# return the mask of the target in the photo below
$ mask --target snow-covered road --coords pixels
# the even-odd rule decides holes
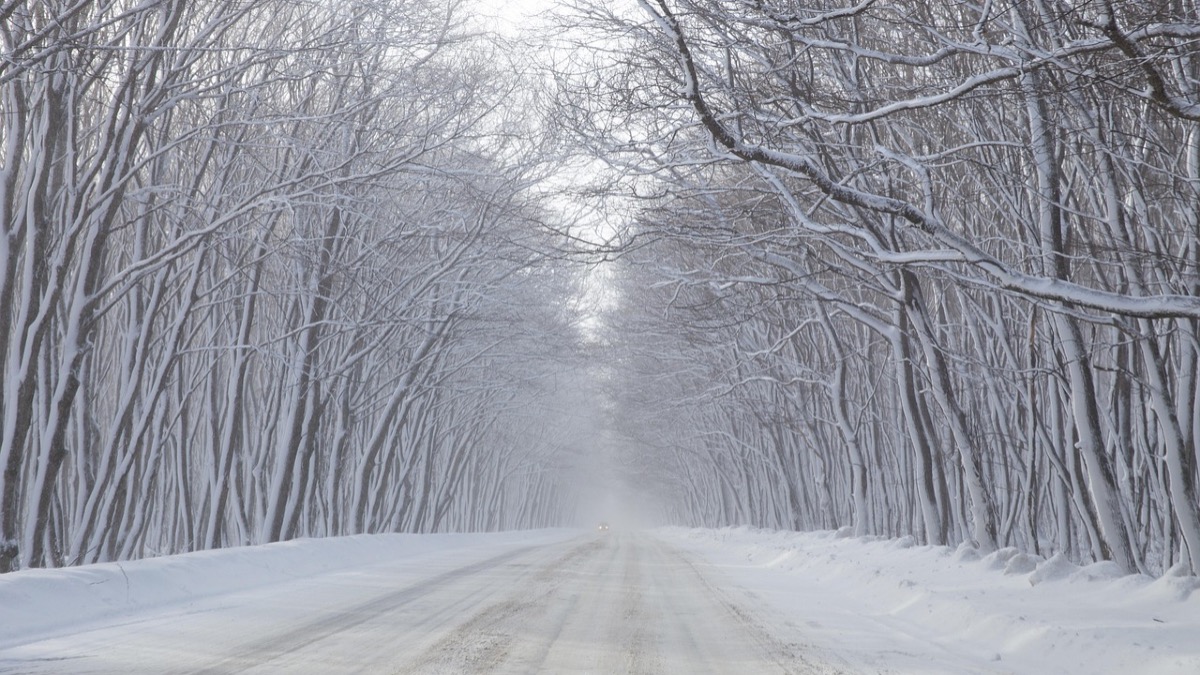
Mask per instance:
[[[1109,563],[1075,566],[1058,555],[1047,559],[1004,549],[984,555],[970,547],[918,546],[913,539],[853,538],[843,531],[800,533],[739,528],[707,529],[662,528],[646,532],[546,530],[477,534],[383,534],[297,540],[63,569],[34,569],[0,575],[0,675],[198,673],[549,673],[856,673],[896,675],[1193,675],[1200,672],[1200,578],[1173,572],[1158,578],[1122,574]]]
[[[311,576],[94,619],[54,635],[0,646],[0,672],[39,673],[684,673],[833,673],[841,670],[817,662],[784,623],[761,617],[736,587],[730,587],[690,556],[650,535],[612,532],[584,534],[528,544],[515,540],[504,545],[361,566]]]

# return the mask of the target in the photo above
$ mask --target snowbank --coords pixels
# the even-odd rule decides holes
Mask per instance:
[[[0,648],[34,637],[66,633],[98,619],[160,606],[187,604],[196,600],[351,569],[400,562],[418,567],[422,558],[443,558],[452,551],[454,561],[465,564],[512,549],[556,541],[579,535],[575,529],[488,534],[372,535],[296,540],[266,545],[205,551],[120,563],[107,563],[60,569],[35,569],[0,575]]]
[[[1158,579],[1124,575],[1110,562],[1080,567],[1059,556],[1046,560],[1007,549],[981,556],[976,549],[916,546],[912,537],[890,540],[851,538],[844,532],[793,533],[737,528],[698,530],[668,528],[659,532],[665,538],[716,565],[810,636],[814,647],[843,656],[856,668],[893,673],[1149,673],[1165,675],[1200,674],[1200,592],[1200,578],[1171,574]]]

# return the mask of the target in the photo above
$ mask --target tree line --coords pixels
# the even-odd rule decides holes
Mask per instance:
[[[1200,571],[1197,437],[1200,433],[1200,73],[1197,61],[1200,15],[1193,1],[1029,0],[933,1],[639,0],[636,9],[625,3],[577,2],[569,20],[593,39],[561,72],[562,120],[610,170],[606,178],[634,213],[624,230],[608,344],[616,373],[611,392],[645,482],[668,485],[675,496],[662,507],[675,523],[845,529],[857,535],[914,536],[924,542],[1113,561],[1128,572]]]
[[[227,2],[223,0],[17,0],[0,4],[0,363],[0,570],[85,563],[298,537],[371,532],[513,528],[557,523],[570,514],[571,498],[547,464],[564,442],[562,430],[536,410],[555,395],[548,383],[575,340],[569,301],[578,279],[549,255],[560,243],[546,227],[547,208],[530,190],[549,170],[548,140],[539,140],[521,79],[492,44],[467,25],[463,4],[410,0]]]

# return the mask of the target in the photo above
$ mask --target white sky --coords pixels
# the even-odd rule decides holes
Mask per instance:
[[[506,36],[515,36],[524,28],[528,28],[536,23],[537,15],[552,9],[557,4],[555,0],[475,0],[471,11],[478,14],[484,23],[483,27]]]

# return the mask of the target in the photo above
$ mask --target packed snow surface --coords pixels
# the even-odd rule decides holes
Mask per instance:
[[[58,570],[31,570],[0,576],[0,673],[165,673],[169,672],[610,673],[1199,673],[1200,664],[1200,584],[1195,577],[1172,574],[1159,579],[1121,575],[1107,564],[1078,567],[1058,557],[1044,560],[1007,550],[982,556],[972,549],[916,546],[912,540],[857,539],[833,532],[789,533],[748,529],[613,531],[562,530],[461,535],[376,535],[299,541]]]

